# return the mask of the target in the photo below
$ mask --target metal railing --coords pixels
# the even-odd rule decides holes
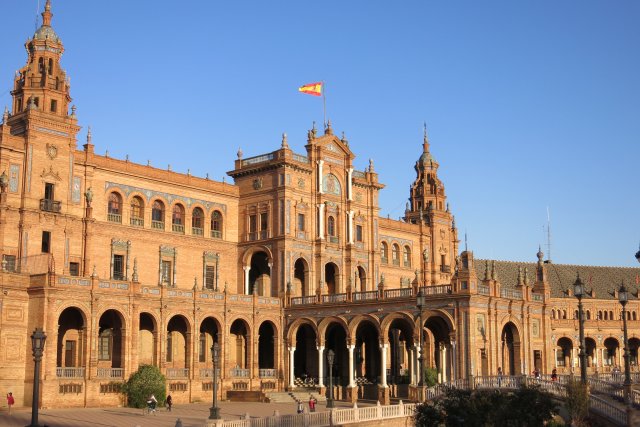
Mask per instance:
[[[166,377],[169,378],[188,378],[189,376],[189,369],[187,368],[167,368],[166,371]]]
[[[85,367],[56,367],[56,376],[60,378],[84,378],[85,374]]]
[[[124,369],[122,368],[98,368],[97,371],[97,377],[102,378],[115,378],[120,379],[124,378]]]
[[[61,202],[47,199],[40,199],[40,210],[44,211],[49,212],[59,213],[61,210]]]

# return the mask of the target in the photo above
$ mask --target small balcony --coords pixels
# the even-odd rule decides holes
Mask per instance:
[[[188,378],[189,376],[189,369],[187,368],[167,368],[166,373],[166,377],[171,379]]]
[[[277,377],[276,373],[276,369],[268,369],[260,368],[259,371],[259,377],[262,378],[275,378]]]
[[[144,219],[142,218],[131,217],[130,220],[130,225],[140,227],[144,227]]]
[[[185,227],[181,224],[174,224],[176,223],[172,224],[172,231],[175,233],[184,234]]]
[[[204,229],[200,227],[192,227],[192,235],[201,236],[205,235],[204,234]]]
[[[212,238],[216,238],[218,239],[222,238],[222,232],[217,230],[211,230],[211,236]]]
[[[449,265],[441,265],[441,272],[446,273],[451,273],[451,266]]]
[[[56,376],[59,378],[84,378],[85,372],[85,367],[56,367]]]
[[[118,223],[122,223],[122,215],[120,214],[112,213],[108,213],[107,215],[107,219],[109,222]]]
[[[48,212],[59,213],[61,210],[61,202],[47,199],[40,199],[40,210]]]
[[[124,378],[124,369],[122,368],[98,368],[97,371],[97,377],[99,378],[103,378],[120,379]]]
[[[165,225],[164,221],[158,221],[152,220],[151,224],[151,228],[159,230],[163,230],[165,229]]]
[[[249,369],[239,368],[234,368],[230,370],[230,376],[233,378],[249,378],[250,376],[250,371]]]

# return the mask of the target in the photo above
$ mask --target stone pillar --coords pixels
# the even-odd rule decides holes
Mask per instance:
[[[325,205],[322,203],[318,205],[318,237],[319,239],[323,239],[324,231],[324,209]]]
[[[387,386],[388,388],[386,375],[387,363],[387,353],[388,343],[383,343],[385,344],[380,344],[381,354],[381,386],[386,388]]]
[[[412,351],[413,357],[411,361],[412,374],[411,376],[413,385],[419,385],[420,371],[419,361],[420,349],[418,345],[414,344]]]
[[[323,194],[322,184],[323,172],[323,166],[324,162],[323,160],[319,160],[317,161],[318,167],[318,192],[319,194]]]
[[[356,386],[355,382],[354,373],[355,366],[354,368],[354,353],[355,345],[348,345],[347,348],[349,352],[349,387],[354,387]]]
[[[347,210],[348,220],[348,242],[349,244],[353,244],[353,234],[354,236],[353,229],[353,223],[354,211],[350,210],[348,212]]]
[[[323,365],[324,346],[317,346],[318,354],[318,387],[320,388],[324,388],[323,377],[324,372]]]
[[[250,266],[245,266],[243,267],[244,273],[244,293],[245,295],[249,295],[249,280]]]
[[[353,187],[352,178],[353,168],[348,168],[347,171],[347,193],[348,199],[347,197],[348,202],[353,200]]]
[[[295,385],[294,383],[295,379],[294,372],[294,353],[296,349],[295,347],[289,347],[289,389],[293,389]]]

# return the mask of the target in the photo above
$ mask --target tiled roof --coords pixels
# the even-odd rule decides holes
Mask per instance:
[[[590,266],[547,263],[545,267],[547,272],[547,279],[551,287],[551,296],[555,298],[569,297],[566,291],[572,287],[578,271],[587,291],[594,291],[593,297],[597,299],[614,299],[613,290],[619,288],[623,280],[627,288],[632,294],[637,295],[639,288],[637,283],[640,279],[640,268]],[[535,283],[537,263],[533,262],[495,261],[489,260],[489,269],[493,261],[495,264],[497,279],[504,288],[516,288],[518,280],[518,271],[521,266],[524,275],[525,266],[528,270],[528,278],[530,287]],[[484,280],[485,274],[486,260],[476,259],[474,263],[477,276],[479,280]]]

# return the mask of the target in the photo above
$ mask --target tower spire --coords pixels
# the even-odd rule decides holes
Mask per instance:
[[[423,151],[424,153],[428,153],[429,151],[429,144],[427,132],[427,128],[426,121],[424,123],[424,127],[423,146]]]
[[[43,22],[43,26],[51,26],[51,19],[53,15],[51,12],[51,0],[47,0],[45,5],[45,9],[43,13],[42,12]]]

